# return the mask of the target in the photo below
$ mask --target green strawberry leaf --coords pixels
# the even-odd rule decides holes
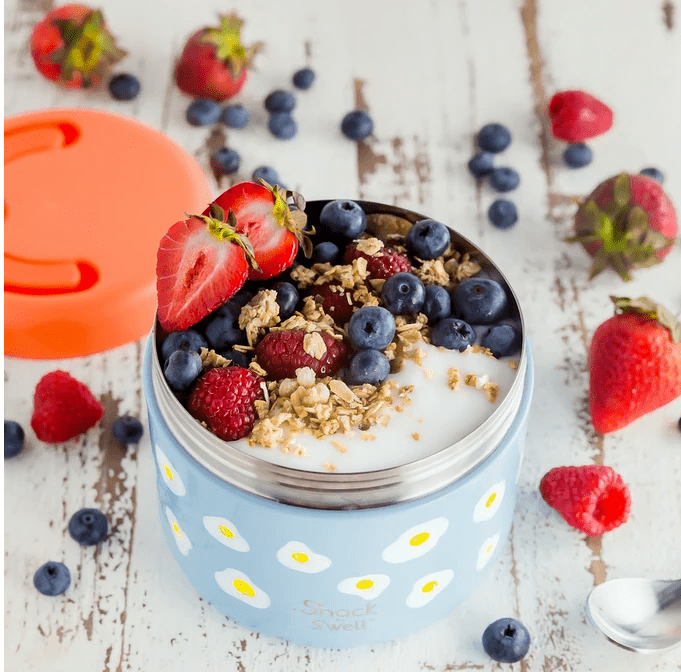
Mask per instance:
[[[677,343],[681,342],[681,321],[676,317],[664,306],[645,296],[634,299],[627,297],[616,297],[611,295],[610,299],[614,302],[616,313],[630,312],[644,315],[654,320],[664,327],[670,332],[673,342]]]

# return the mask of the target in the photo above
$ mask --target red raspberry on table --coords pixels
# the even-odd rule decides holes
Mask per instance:
[[[593,96],[583,91],[577,90],[567,90],[556,93],[549,102],[548,107],[552,133],[557,139],[572,143],[583,142],[606,132],[611,128],[613,121],[613,112],[608,106]]]
[[[328,315],[332,317],[337,325],[341,326],[348,322],[354,311],[355,307],[352,297],[352,290],[344,288],[339,283],[333,282],[328,282],[323,284],[314,286],[310,289],[310,295],[320,297],[323,310]]]
[[[410,260],[395,249],[390,247],[384,247],[379,252],[374,255],[367,254],[358,250],[356,244],[352,244],[347,246],[342,260],[347,264],[351,264],[354,259],[363,258],[367,260],[367,270],[371,278],[376,279],[386,279],[399,272],[410,272],[412,268]]]
[[[342,367],[345,362],[347,354],[345,344],[329,334],[316,332],[322,339],[327,350],[319,359],[305,351],[305,337],[310,335],[310,341],[314,335],[301,330],[269,331],[255,348],[257,363],[265,369],[270,377],[276,380],[295,377],[295,371],[300,368],[307,367],[311,368],[318,377],[332,376]]]
[[[47,443],[62,443],[85,432],[99,422],[103,414],[103,407],[85,384],[77,380],[65,371],[57,370],[44,375],[37,384],[34,395],[34,409],[30,424],[38,439]]]
[[[587,465],[585,466],[563,466],[551,469],[542,479],[539,486],[540,493],[549,506],[557,510],[568,524],[590,536],[597,536],[614,529],[626,522],[629,515],[631,503],[630,492],[622,477],[609,466],[599,465]]]
[[[190,395],[188,406],[191,415],[201,422],[205,422],[213,433],[220,438],[227,441],[236,440],[249,435],[257,418],[255,401],[264,398],[264,392],[261,386],[262,379],[251,371],[239,366],[210,369],[200,377]]]

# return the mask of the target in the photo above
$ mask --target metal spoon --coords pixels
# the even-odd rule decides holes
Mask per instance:
[[[681,643],[681,580],[651,580],[640,578],[625,578],[611,580],[596,586],[587,597],[586,612],[591,623],[613,642],[627,649],[640,653],[658,653],[672,648]]]

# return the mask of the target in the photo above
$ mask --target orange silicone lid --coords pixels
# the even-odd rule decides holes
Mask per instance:
[[[87,355],[137,340],[150,330],[156,310],[156,252],[161,237],[174,222],[185,218],[184,213],[202,212],[212,197],[207,177],[193,158],[161,132],[125,117],[88,109],[61,109],[21,115],[5,119],[5,355],[41,359]]]

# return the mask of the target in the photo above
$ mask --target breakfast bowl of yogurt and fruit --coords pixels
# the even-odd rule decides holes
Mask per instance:
[[[395,639],[438,620],[470,596],[498,556],[510,531],[533,383],[532,363],[518,300],[499,269],[477,247],[441,222],[397,207],[356,200],[305,201],[300,195],[268,184],[237,183],[214,200],[205,211],[173,225],[160,242],[157,264],[159,310],[145,353],[144,382],[157,475],[161,525],[173,556],[200,595],[227,617],[255,631],[312,647],[345,648]]]

